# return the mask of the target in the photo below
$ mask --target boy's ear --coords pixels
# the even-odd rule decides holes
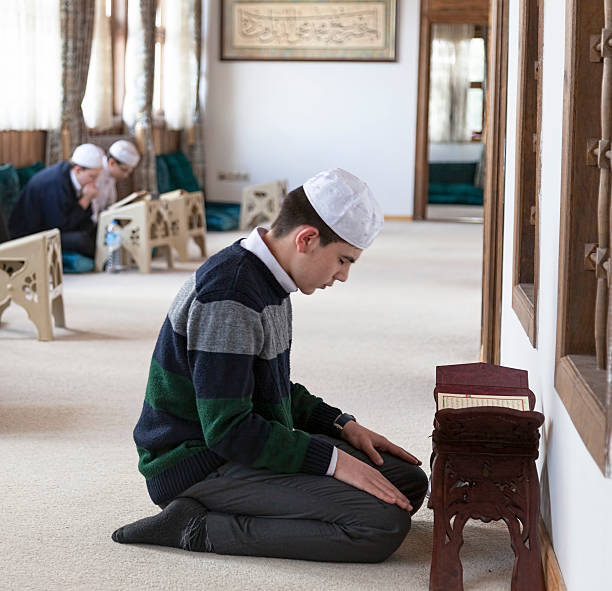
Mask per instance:
[[[311,251],[314,246],[318,243],[319,232],[314,226],[303,226],[295,236],[295,242],[298,253],[307,253]]]

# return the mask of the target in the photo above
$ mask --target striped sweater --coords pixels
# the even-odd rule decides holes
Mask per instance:
[[[151,363],[142,413],[133,433],[139,455],[139,469],[146,479],[148,490],[154,503],[163,504],[205,477],[227,461],[283,473],[302,472],[325,475],[334,446],[310,433],[334,434],[332,422],[342,412],[312,395],[302,385],[290,382],[291,307],[289,295],[261,260],[237,242],[210,258],[183,286],[172,304],[159,335]]]

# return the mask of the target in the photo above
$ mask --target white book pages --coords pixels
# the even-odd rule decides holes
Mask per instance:
[[[528,396],[516,395],[508,395],[501,396],[484,394],[444,393],[438,393],[438,410],[447,409],[460,409],[489,406],[508,408],[516,410],[525,411],[529,411],[529,400]]]

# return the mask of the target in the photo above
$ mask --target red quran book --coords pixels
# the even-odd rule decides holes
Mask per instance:
[[[524,370],[502,367],[493,367],[484,363],[463,364],[440,366],[436,368],[436,386],[434,393],[438,410],[451,408],[458,409],[490,406],[507,408],[524,411],[533,410],[535,403],[535,396],[528,387],[528,373]]]

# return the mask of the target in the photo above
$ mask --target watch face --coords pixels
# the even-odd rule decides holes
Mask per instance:
[[[336,420],[334,424],[341,430],[343,429],[346,424],[347,423],[352,420],[356,420],[354,416],[346,413],[345,413],[336,419]]]

